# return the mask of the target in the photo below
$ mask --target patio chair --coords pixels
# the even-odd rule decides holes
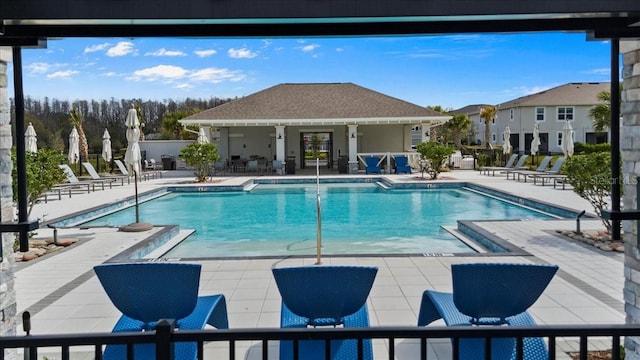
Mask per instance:
[[[367,156],[369,157],[365,157],[365,163],[366,167],[365,169],[365,173],[368,174],[374,173],[381,174],[381,168],[378,164],[379,162],[379,158],[371,156]]]
[[[283,162],[280,160],[273,160],[271,168],[276,174],[277,175],[282,175],[285,173],[284,166]]]
[[[396,166],[395,171],[396,174],[402,173],[411,174],[412,170],[410,166],[408,164],[408,157],[406,156],[398,156],[396,157],[395,158],[395,162]]]
[[[249,160],[247,163],[246,171],[249,172],[258,172],[258,160]]]
[[[207,324],[220,329],[228,329],[226,302],[223,294],[198,297],[201,264],[169,263],[119,263],[94,266],[94,270],[110,300],[123,314],[113,328],[112,332],[131,332],[153,330],[157,321],[161,319],[175,319],[177,330],[202,330]],[[193,342],[181,342],[174,345],[174,359],[197,359],[197,344]],[[145,359],[155,359],[155,347],[152,343],[134,346],[134,358],[138,360]],[[125,359],[127,355],[126,345],[106,345],[103,359]]]
[[[500,170],[501,170],[505,168],[512,168],[516,161],[518,157],[518,154],[512,154],[508,160],[507,161],[504,167],[486,166],[481,167],[480,170],[480,174],[482,175],[484,171],[485,175],[489,175],[489,171],[491,171],[496,168]]]
[[[535,170],[522,169],[506,170],[507,180],[509,179],[510,173],[513,177],[513,180],[516,180],[516,174],[518,178],[517,181],[520,182],[520,176],[524,176],[524,182],[526,182],[528,176],[536,174],[544,173],[547,169],[552,159],[552,156],[545,156],[540,162],[538,166]]]
[[[282,298],[280,323],[282,328],[300,328],[326,326],[342,326],[346,328],[357,327],[369,327],[369,320],[366,302],[377,272],[377,267],[337,266],[307,266],[303,267],[277,268],[272,270],[277,286]],[[330,345],[331,350],[330,359],[356,359],[358,354],[358,340],[331,340]],[[298,348],[298,359],[326,359],[325,353],[326,349],[324,341],[312,340],[299,341]],[[293,359],[293,341],[280,341],[280,360]],[[367,339],[362,343],[363,359],[372,359],[372,340]]]
[[[492,176],[495,176],[495,172],[497,171],[503,173],[510,171],[519,170],[524,170],[525,168],[525,163],[529,156],[529,155],[525,154],[520,157],[515,165],[511,167],[506,166],[504,167],[492,167],[484,168],[485,173],[487,176],[489,171],[493,172],[492,173]]]
[[[121,160],[115,159],[114,158],[114,162],[121,173],[121,174],[125,175],[130,178],[134,176],[133,175],[129,173],[126,166]],[[140,180],[149,180],[153,175],[153,177],[157,177],[155,170],[154,172],[141,172],[139,175]]]
[[[124,181],[126,177],[128,184],[129,182],[129,177],[125,175],[118,175],[100,176],[91,163],[87,162],[83,162],[82,165],[88,172],[92,180],[104,181],[108,183],[111,189],[113,183],[119,181],[121,185],[124,185]]]
[[[70,199],[73,193],[90,193],[91,191],[95,191],[95,183],[91,181],[80,181],[75,175],[72,170],[68,165],[64,164],[59,166],[65,174],[67,178],[67,182],[65,183],[57,184],[51,187],[51,189],[43,193],[40,198],[44,200],[45,203],[48,203],[49,195],[57,195],[58,200],[62,200],[63,191]]]
[[[78,188],[84,188],[85,186],[92,191],[96,190],[95,188],[96,184],[100,185],[104,191],[104,181],[82,180],[78,179],[72,169],[66,164],[59,164],[58,166],[62,169],[66,177],[67,182],[65,183],[55,185],[54,188],[63,188],[63,189],[71,187]]]
[[[214,163],[213,169],[214,171],[214,175],[218,175],[218,173],[222,173],[223,174],[226,172],[227,168],[227,161],[225,158]]]
[[[534,180],[534,185],[536,185],[538,180],[542,181],[542,186],[544,186],[546,180],[553,180],[555,189],[556,182],[561,181],[566,179],[566,175],[560,174],[562,166],[567,159],[564,157],[559,157],[554,163],[552,167],[547,171],[543,173],[539,174],[535,174],[532,176]],[[563,190],[564,188],[564,182],[563,184]]]
[[[451,268],[453,288],[453,293],[446,293],[428,290],[423,293],[418,319],[418,326],[423,326],[442,318],[447,326],[482,326],[486,325],[507,326],[536,326],[534,319],[526,310],[538,299],[559,268],[553,265],[477,263],[478,264],[454,264]],[[483,338],[465,338],[459,340],[459,358],[467,360],[485,359],[485,343]],[[491,359],[516,359],[516,341],[512,338],[493,338],[490,343]],[[524,338],[523,343],[524,360],[547,359],[548,353],[543,338]]]

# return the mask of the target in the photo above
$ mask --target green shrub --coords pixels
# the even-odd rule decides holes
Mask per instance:
[[[611,145],[607,143],[596,144],[580,143],[579,142],[574,144],[574,150],[575,154],[589,154],[599,152],[611,152]]]
[[[195,168],[194,174],[198,182],[205,182],[209,172],[210,166],[220,158],[215,144],[208,143],[202,144],[196,142],[187,145],[180,150],[180,156],[184,159],[186,164]]]
[[[436,142],[424,142],[417,145],[417,150],[421,155],[422,158],[428,160],[430,164],[427,170],[432,179],[437,179],[438,175],[442,170],[442,165],[448,156],[449,156],[455,152],[454,148],[450,146]]]
[[[28,214],[30,214],[39,197],[50,190],[56,185],[62,183],[66,177],[63,171],[57,166],[65,161],[65,157],[59,150],[45,149],[39,149],[37,153],[32,153],[28,152],[25,154],[26,166],[27,190]],[[12,148],[12,155],[13,169],[12,173],[13,181],[13,198],[17,201],[17,175],[16,152],[15,148]]]
[[[602,210],[607,206],[609,201],[613,182],[611,175],[611,154],[607,152],[597,152],[584,155],[577,155],[569,158],[562,167],[567,175],[567,182],[573,186],[575,192],[581,197],[587,200],[593,207],[597,215],[601,217]],[[610,232],[612,227],[610,220],[602,219],[605,228]]]

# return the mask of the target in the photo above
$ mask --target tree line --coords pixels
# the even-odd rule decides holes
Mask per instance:
[[[108,100],[81,100],[69,101],[46,97],[42,100],[25,97],[24,104],[25,110],[25,126],[32,122],[37,134],[38,147],[63,150],[68,148],[68,139],[73,127],[74,117],[80,116],[82,126],[85,133],[90,153],[100,153],[102,148],[102,138],[105,128],[109,131],[114,152],[126,147],[126,133],[125,120],[128,110],[133,107],[137,109],[141,123],[141,129],[146,138],[165,139],[179,139],[190,136],[180,128],[176,120],[233,100],[229,98],[225,99],[214,97],[207,99],[197,99],[189,98],[179,101],[168,99],[161,100],[123,99],[117,100],[113,97]],[[14,146],[16,136],[24,134],[24,129],[15,130],[15,102],[13,97],[10,101],[14,141]]]

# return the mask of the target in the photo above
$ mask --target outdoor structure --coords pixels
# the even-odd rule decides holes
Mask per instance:
[[[249,0],[222,0],[214,2],[203,0],[170,1],[166,0],[121,0],[116,7],[112,1],[100,0],[3,0],[0,4],[0,46],[13,46],[16,107],[17,147],[18,196],[19,222],[2,225],[3,252],[9,255],[15,232],[24,235],[33,228],[26,216],[26,176],[22,132],[25,128],[23,105],[21,47],[41,45],[47,38],[80,36],[107,37],[172,36],[243,37],[366,35],[411,35],[422,34],[547,31],[587,31],[593,38],[611,39],[612,99],[612,127],[611,131],[612,157],[611,180],[613,186],[611,214],[615,221],[624,220],[625,239],[625,299],[628,324],[640,324],[640,253],[637,222],[640,218],[640,212],[635,210],[619,211],[619,185],[625,178],[625,209],[638,209],[636,185],[640,167],[640,146],[636,139],[640,138],[640,41],[640,2],[636,0],[585,1],[581,0],[549,1],[468,1],[459,6],[447,0],[423,2],[407,0],[394,1],[392,6],[386,0],[374,0],[362,3],[345,0],[310,1],[306,0],[281,0],[276,7],[272,2]],[[6,83],[8,55],[0,49],[0,183],[3,219],[12,219],[10,151],[12,137]],[[16,320],[13,275],[13,257],[3,255],[0,278],[0,308],[5,320],[0,325],[3,334],[14,333]],[[622,107],[623,127],[619,129],[618,58],[620,51],[624,54]],[[640,359],[640,339],[625,337],[627,359]],[[620,149],[624,158],[623,175],[619,171]],[[633,40],[623,43],[622,52],[618,47],[620,38]],[[617,240],[621,234],[613,232],[613,238]],[[620,130],[625,134],[621,142]]]
[[[260,158],[270,160],[295,161],[297,168],[305,168],[305,153],[309,154],[316,150],[316,154],[330,168],[343,156],[348,156],[349,173],[357,172],[359,156],[410,153],[412,144],[411,129],[419,124],[426,131],[422,131],[422,141],[428,141],[429,128],[444,123],[452,117],[447,115],[349,83],[307,83],[303,84],[280,84],[248,96],[207,110],[180,120],[181,124],[203,127],[213,143],[217,144],[221,159],[235,160]],[[315,157],[307,159],[315,164]]]
[[[570,121],[574,131],[574,141],[584,143],[604,143],[609,142],[609,133],[596,133],[593,128],[593,121],[589,114],[590,109],[599,104],[598,94],[603,91],[609,91],[611,84],[607,82],[595,83],[569,83],[543,91],[498,104],[498,112],[495,120],[491,125],[491,145],[498,146],[504,142],[502,135],[507,125],[511,132],[510,140],[514,153],[529,153],[535,124],[539,124],[540,137],[539,153],[561,153],[562,129],[566,121]],[[479,108],[484,105],[471,105],[454,111],[454,113],[464,113],[469,116],[475,129],[475,142],[484,142],[484,119],[479,118]]]

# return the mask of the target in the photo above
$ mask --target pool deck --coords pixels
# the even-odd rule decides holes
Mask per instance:
[[[528,252],[530,256],[494,256],[490,255],[456,256],[322,258],[324,264],[340,264],[377,266],[379,271],[368,301],[371,326],[411,326],[416,324],[422,292],[428,289],[451,291],[450,264],[470,262],[504,262],[556,264],[561,268],[541,297],[529,310],[539,324],[623,324],[625,320],[623,293],[623,254],[603,251],[558,236],[553,231],[559,229],[575,229],[575,220],[547,220],[543,221],[490,221],[480,223],[484,229]],[[111,228],[74,229],[59,229],[58,238],[79,238],[79,243],[56,253],[37,260],[16,264],[15,283],[18,314],[26,310],[31,312],[33,334],[110,332],[120,314],[108,299],[93,272],[92,267],[105,261],[147,237],[159,229],[141,233],[124,233]],[[271,268],[314,264],[315,259],[285,258],[279,259],[198,261],[202,266],[200,295],[223,293],[227,299],[230,327],[235,328],[279,327],[280,297],[271,273]],[[459,170],[441,175],[448,178],[473,182],[517,195],[577,210],[593,211],[590,205],[571,191],[507,180],[504,175],[488,176],[469,170]],[[132,196],[134,190],[132,184],[86,194],[80,194],[36,206],[31,215],[49,220]],[[139,193],[173,184],[190,182],[189,172],[165,171],[163,178],[138,183]],[[450,355],[448,340],[431,341],[429,358],[447,359]],[[396,344],[396,358],[415,358],[416,343],[408,340]],[[259,358],[260,344],[240,344],[239,358]],[[238,185],[247,181],[248,177],[215,177],[215,184]],[[217,344],[206,348],[205,358],[229,353]],[[392,182],[414,181],[419,174],[406,175],[384,175]],[[603,228],[600,220],[581,220],[582,230]],[[377,358],[386,358],[386,343],[376,341],[373,348]],[[568,358],[562,351],[571,350],[575,342],[559,343],[558,358]],[[52,237],[52,229],[39,229],[36,238]],[[589,343],[595,348],[608,348],[607,341]],[[91,358],[90,353],[76,352],[72,358]],[[172,219],[152,219],[157,224],[170,224]],[[270,355],[277,353],[277,344],[269,348]]]

